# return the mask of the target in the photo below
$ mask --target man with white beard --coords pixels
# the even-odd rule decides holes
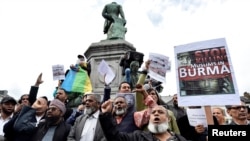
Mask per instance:
[[[127,102],[125,97],[121,95],[115,98],[113,103],[114,105],[113,109],[113,113],[112,114],[116,122],[116,124],[118,131],[123,132],[129,133],[134,131],[136,130],[140,130],[140,129],[136,124],[134,118],[134,113],[136,113],[132,110],[130,109],[133,107],[129,107],[128,103]]]
[[[132,93],[130,85],[128,82],[121,82],[119,86],[119,89],[118,94],[115,98],[114,101],[114,105],[112,113],[112,115],[114,118],[117,125],[117,127],[118,131],[123,132],[129,133],[134,131],[137,130],[143,130],[145,125],[148,123],[148,117],[146,117],[147,113],[147,111],[136,111],[135,107],[135,103],[140,102],[138,101],[136,101],[130,100],[134,102],[132,102],[128,101],[129,98],[126,98],[126,96],[129,96],[125,94]],[[153,104],[153,99],[146,93],[142,94],[140,94],[143,98],[142,102],[140,101],[142,103],[149,106],[152,104]],[[111,90],[108,92],[110,93],[104,92],[104,102],[110,99]]]
[[[67,139],[67,141],[106,141],[106,139],[103,133],[103,131],[100,125],[99,118],[100,109],[101,101],[101,96],[97,94],[91,93],[87,94],[86,95],[86,100],[85,113],[86,114],[78,116],[75,122],[73,127],[72,127]]]
[[[111,113],[112,109],[112,101],[110,100],[102,104],[101,108],[102,112],[99,116],[100,123],[104,132],[105,135],[108,141],[186,141],[186,139],[180,135],[176,134],[173,133],[168,130],[168,113],[166,109],[162,106],[158,106],[153,107],[150,117],[148,128],[149,131],[140,131],[142,130],[135,131],[131,133],[126,133],[120,132],[118,131],[116,126],[115,125],[112,121],[112,117]]]

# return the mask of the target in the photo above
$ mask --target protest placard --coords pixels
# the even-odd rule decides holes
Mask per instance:
[[[179,100],[178,104],[181,106],[193,106],[216,105],[236,105],[240,104],[240,97],[239,95],[235,77],[230,55],[226,42],[227,41],[223,38],[197,42],[183,45],[175,46],[175,57],[177,84]]]
[[[53,76],[53,80],[61,80],[65,79],[64,66],[62,65],[53,65],[52,68]]]

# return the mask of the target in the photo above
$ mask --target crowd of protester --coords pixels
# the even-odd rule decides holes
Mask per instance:
[[[18,101],[10,96],[3,97],[0,103],[1,110],[0,117],[0,141],[120,141],[118,140],[127,141],[208,141],[208,129],[202,125],[191,126],[189,123],[186,109],[192,107],[179,107],[177,94],[173,95],[172,103],[168,104],[162,99],[158,91],[152,86],[149,80],[145,85],[150,62],[146,60],[144,69],[138,75],[138,79],[136,85],[130,83],[127,77],[120,83],[119,88],[116,92],[120,94],[111,99],[111,88],[108,83],[104,85],[104,94],[102,95],[91,92],[83,94],[81,102],[78,107],[74,108],[67,105],[69,93],[59,86],[53,100],[48,100],[46,95],[37,97],[39,86],[43,83],[42,76],[42,72],[38,77],[34,86],[31,86],[30,93],[22,95]],[[225,109],[220,107],[215,107],[211,108],[213,124],[220,125],[250,125],[249,118],[249,108],[242,97],[240,105],[225,105]],[[126,98],[126,94],[135,93],[134,99],[130,99]],[[226,119],[226,112],[231,118],[230,123]]]

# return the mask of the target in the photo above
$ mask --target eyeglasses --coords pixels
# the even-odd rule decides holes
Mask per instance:
[[[22,100],[28,100],[28,98],[22,98]]]
[[[242,107],[244,110],[248,108],[248,106],[236,106],[234,107],[230,107],[230,109],[239,110],[241,110]]]

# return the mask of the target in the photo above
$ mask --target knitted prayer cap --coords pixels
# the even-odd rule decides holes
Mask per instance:
[[[59,100],[57,99],[55,99],[50,102],[50,106],[52,106],[52,105],[57,107],[61,110],[64,115],[66,111],[66,109],[65,104]]]

